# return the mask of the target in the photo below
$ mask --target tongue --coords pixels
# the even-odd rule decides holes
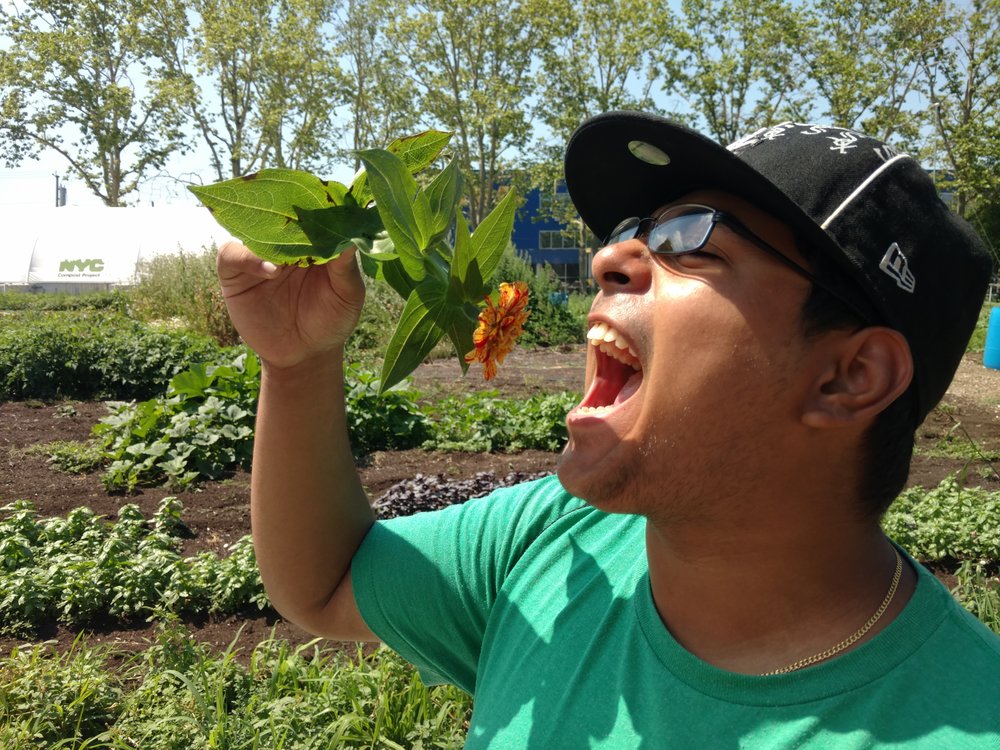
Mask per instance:
[[[614,400],[614,405],[617,406],[632,396],[639,388],[642,382],[643,375],[641,370],[634,373],[626,382]]]

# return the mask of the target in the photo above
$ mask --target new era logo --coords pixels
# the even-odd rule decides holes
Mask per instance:
[[[913,293],[915,288],[915,277],[909,268],[907,259],[895,241],[890,246],[879,264],[880,269],[895,280],[896,284],[906,292]]]

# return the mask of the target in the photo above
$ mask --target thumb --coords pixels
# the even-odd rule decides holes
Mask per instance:
[[[326,268],[332,283],[336,284],[343,283],[357,283],[360,279],[360,269],[357,257],[357,251],[356,247],[352,246],[344,251],[337,257],[326,264]]]

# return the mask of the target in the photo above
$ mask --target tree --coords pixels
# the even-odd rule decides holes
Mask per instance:
[[[815,0],[806,10],[796,38],[796,48],[804,70],[803,77],[811,83],[812,101],[822,101],[821,116],[834,124],[866,132],[884,141],[893,137],[911,143],[919,136],[920,119],[909,108],[920,89],[920,60],[935,45],[941,25],[941,3],[924,0]]]
[[[783,0],[681,0],[679,15],[660,15],[662,45],[658,48],[656,65],[663,91],[679,95],[704,122],[711,134],[722,143],[732,142],[752,128],[772,123],[777,117],[795,113],[801,103],[793,96],[798,89],[792,47],[799,11]]]
[[[159,38],[150,31],[149,18],[155,5],[162,16],[184,12],[173,0],[76,0],[32,0],[5,5],[0,11],[0,30],[10,44],[0,55],[0,150],[10,167],[49,149],[65,158],[72,172],[108,206],[121,206],[149,172],[163,166],[169,156],[184,147],[180,114],[174,102],[179,88],[161,62],[164,50]]]
[[[550,44],[540,50],[540,63],[537,81],[536,121],[545,125],[550,136],[536,146],[538,158],[532,169],[532,182],[544,195],[545,213],[571,228],[581,252],[581,268],[585,268],[585,255],[594,240],[560,187],[563,175],[563,152],[572,132],[588,117],[604,112],[622,109],[653,111],[657,108],[650,94],[652,83],[653,46],[648,42],[661,32],[661,6],[652,0],[564,0],[553,4],[548,19]]]
[[[929,139],[928,154],[931,159],[942,165],[948,179],[948,189],[954,193],[954,208],[963,217],[974,207],[1000,204],[1000,65],[1000,4],[994,0],[972,0],[967,10],[951,4],[947,9],[945,32],[939,44],[924,47],[921,68],[926,82],[933,136]]]
[[[342,96],[351,114],[350,141],[346,149],[352,152],[363,149],[383,147],[399,136],[410,134],[417,129],[420,116],[414,104],[418,92],[404,65],[397,46],[385,32],[389,21],[406,11],[403,3],[394,1],[377,4],[362,3],[357,0],[346,0],[335,15],[334,34],[345,68],[341,78]],[[353,156],[355,169],[361,166],[359,159]]]
[[[531,67],[537,50],[546,43],[544,18],[548,0],[418,0],[394,24],[390,33],[398,44],[421,94],[419,104],[428,124],[454,132],[453,144],[468,192],[468,218],[473,228],[489,213],[513,179],[510,157],[527,146],[532,130],[528,103],[533,90]]]
[[[195,15],[195,23],[163,23],[163,34],[171,40],[170,66],[173,74],[187,83],[183,104],[208,152],[218,180],[234,177],[268,166],[308,169],[326,168],[336,140],[332,117],[337,101],[337,67],[332,44],[324,29],[332,14],[331,0],[189,0],[190,9]]]

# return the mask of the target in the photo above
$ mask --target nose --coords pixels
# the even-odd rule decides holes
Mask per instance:
[[[644,244],[640,239],[633,239],[609,245],[600,250],[594,257],[592,264],[593,275],[604,293],[640,293],[648,289],[651,279],[651,260]]]

